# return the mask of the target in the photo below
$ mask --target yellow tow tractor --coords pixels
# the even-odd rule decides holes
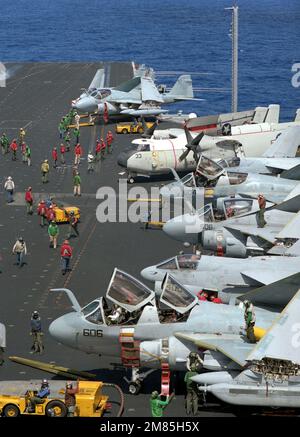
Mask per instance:
[[[74,212],[74,216],[79,219],[80,219],[80,210],[78,207],[70,206],[66,207],[55,205],[54,208],[55,217],[55,221],[58,223],[68,223],[69,221],[70,213],[73,212]]]
[[[57,381],[53,380],[49,381],[50,391],[50,395],[45,399],[44,403],[37,404],[33,413],[28,411],[30,397],[36,395],[40,388],[40,381],[32,380],[28,381],[0,381],[0,415],[7,417],[16,417],[20,415],[44,415],[50,417],[63,417],[67,416],[68,410],[64,402],[66,381]],[[81,417],[101,417],[110,406],[108,403],[108,396],[102,394],[102,388],[105,384],[99,381],[85,381],[81,380],[73,384],[79,384],[79,390],[76,395],[76,407],[74,416]]]
[[[116,124],[116,133],[120,134],[129,134],[136,133],[143,134],[144,132],[144,127],[142,123],[140,122],[136,123],[130,122],[124,122]],[[145,123],[148,129],[150,129],[154,124],[154,122],[147,122]]]

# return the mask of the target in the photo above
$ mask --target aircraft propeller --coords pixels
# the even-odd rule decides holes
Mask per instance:
[[[196,162],[198,162],[199,158],[199,151],[198,147],[204,135],[204,132],[199,133],[194,139],[189,131],[186,127],[184,128],[187,140],[187,144],[185,145],[186,149],[179,158],[180,162],[187,158],[188,154],[193,151],[193,157]]]

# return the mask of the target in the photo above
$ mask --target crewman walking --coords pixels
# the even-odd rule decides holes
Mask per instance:
[[[62,142],[60,146],[60,150],[61,164],[64,165],[65,163],[65,156],[66,148],[64,144]]]
[[[18,146],[16,140],[17,139],[13,139],[12,143],[10,144],[10,148],[12,152],[12,160],[17,160],[17,152]]]
[[[32,187],[28,187],[28,188],[25,193],[25,200],[27,208],[27,214],[33,215],[33,202]]]
[[[71,257],[72,259],[72,254],[73,252],[68,240],[65,240],[62,245],[61,248],[61,253],[62,271],[62,275],[65,275],[68,270],[69,272],[70,268],[69,268]]]
[[[26,244],[23,238],[21,237],[19,237],[13,247],[12,252],[12,253],[17,255],[17,264],[20,268],[25,264],[24,262],[24,258],[27,254],[27,249]]]
[[[43,334],[42,330],[41,319],[39,315],[38,311],[34,310],[32,314],[30,322],[30,326],[31,328],[30,335],[32,336],[33,344],[30,353],[37,353],[42,354],[44,350],[42,339]]]
[[[258,226],[259,228],[263,228],[267,223],[264,218],[264,216],[266,205],[266,200],[263,194],[259,194],[258,199],[259,208],[258,215]]]
[[[90,152],[89,152],[87,157],[88,165],[88,170],[87,168],[88,173],[94,171],[94,165],[95,159],[94,155]]]
[[[64,140],[66,144],[66,151],[69,151],[70,149],[71,136],[70,135],[70,130],[68,129],[65,134],[64,139]]]
[[[76,140],[76,143],[74,144],[78,144],[79,143],[80,133],[80,129],[74,128],[73,133],[74,136]]]
[[[58,154],[57,149],[55,146],[52,151],[52,155],[53,161],[54,162],[53,167],[56,168],[57,166]]]
[[[74,188],[74,196],[81,196],[81,178],[79,172],[76,172],[76,173],[73,180]]]
[[[21,150],[22,158],[22,162],[25,163],[27,162],[26,151],[26,145],[23,141],[23,143],[21,143]]]
[[[50,205],[46,213],[46,217],[48,221],[48,223],[50,223],[55,220],[55,213],[53,207],[53,205]]]
[[[15,187],[14,180],[13,182],[12,177],[9,176],[6,180],[4,186],[5,192],[6,190],[7,199],[7,203],[11,203],[14,202],[13,196]]]
[[[96,143],[95,150],[96,160],[99,161],[101,156],[101,144],[99,138]]]
[[[3,155],[9,152],[9,140],[5,133],[3,133],[0,139],[1,149]]]
[[[26,153],[25,151],[26,155],[27,165],[30,166],[31,164],[31,149],[27,144],[26,147]]]
[[[75,216],[74,211],[72,211],[70,212],[69,221],[69,232],[67,238],[68,239],[69,239],[73,236],[75,236],[79,237],[79,232],[77,228],[78,226],[79,219]],[[74,231],[76,235],[74,235],[73,231]]]
[[[21,146],[24,141],[26,133],[24,129],[22,128],[20,128],[19,131],[19,145]]]
[[[40,226],[43,227],[44,227],[46,216],[46,205],[44,200],[40,200],[42,201],[38,204],[37,212],[40,217]]]
[[[75,165],[79,165],[80,163],[81,156],[83,155],[83,151],[81,145],[78,143],[77,143],[74,150],[75,155],[75,159],[74,163]]]
[[[57,223],[56,224],[55,220],[52,220],[49,225],[48,229],[48,233],[50,241],[49,247],[51,248],[52,246],[55,250],[57,247],[57,240],[59,232],[59,229]]]
[[[48,183],[48,180],[49,168],[50,170],[49,166],[47,158],[46,161],[45,159],[41,165],[42,182],[43,183]]]

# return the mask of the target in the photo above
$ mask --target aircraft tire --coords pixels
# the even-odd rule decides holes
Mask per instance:
[[[140,382],[136,382],[134,383],[130,383],[129,386],[129,393],[133,395],[137,395],[140,392],[141,388],[141,384]]]

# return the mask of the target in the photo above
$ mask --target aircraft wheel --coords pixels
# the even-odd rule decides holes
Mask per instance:
[[[19,408],[15,405],[11,404],[10,405],[6,405],[4,409],[3,410],[3,415],[6,417],[15,417],[19,416],[20,412]]]
[[[66,417],[67,415],[67,408],[65,404],[62,401],[58,400],[53,400],[48,403],[45,409],[45,412],[46,416],[51,417]]]
[[[141,388],[141,383],[139,382],[134,382],[129,385],[129,393],[133,395],[137,395],[140,392]]]
[[[128,133],[127,129],[123,129],[122,132],[122,134],[127,134]]]

